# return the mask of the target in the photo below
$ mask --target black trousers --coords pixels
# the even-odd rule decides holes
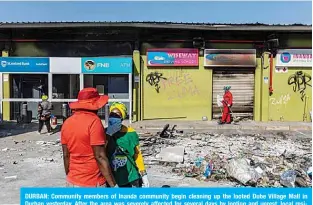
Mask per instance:
[[[131,188],[138,188],[142,187],[142,181],[143,180],[140,179],[136,180],[125,185],[120,186],[118,187]],[[110,187],[108,183],[105,184],[107,185],[105,186]]]
[[[44,120],[39,120],[39,123],[38,132],[41,132],[42,129],[44,124],[46,125],[48,132],[52,132],[51,131],[50,116],[49,118],[47,118]]]
[[[142,181],[143,180],[139,179],[137,180],[136,180],[125,185],[119,186],[122,187],[137,188],[143,187],[142,186]]]

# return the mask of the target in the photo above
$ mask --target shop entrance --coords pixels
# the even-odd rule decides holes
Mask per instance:
[[[36,118],[37,114],[37,106],[38,102],[34,102],[33,99],[37,99],[40,100],[42,95],[48,95],[48,74],[9,74],[10,82],[10,97],[12,100],[10,103],[10,120],[16,120],[20,116],[23,103],[27,102],[28,106],[28,109],[31,113],[32,118]],[[29,101],[31,98],[32,102]]]
[[[237,69],[232,68],[226,69],[228,68],[219,69],[221,68],[213,68],[213,89],[212,112],[213,110],[212,117],[214,119],[218,119],[221,115],[221,111],[217,104],[217,95],[223,96],[224,90],[223,92],[223,87],[227,85],[231,86],[231,91],[233,95],[233,103],[232,110],[236,117],[241,117],[247,119],[253,119],[254,100],[254,69],[240,68],[235,68]]]

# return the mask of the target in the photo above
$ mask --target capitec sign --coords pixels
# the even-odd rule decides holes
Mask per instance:
[[[159,67],[166,66],[181,66],[179,67],[186,66],[199,66],[198,49],[188,49],[181,48],[183,49],[149,49],[147,52],[147,63],[149,67],[153,67],[155,66]]]
[[[48,73],[49,71],[49,58],[45,58],[27,57],[0,57],[0,72],[15,73]]]
[[[82,72],[86,74],[101,73],[105,74],[110,73],[114,73],[118,74],[123,73],[132,73],[132,58],[130,57],[89,57],[91,58],[86,57],[85,58],[81,58]]]
[[[281,67],[312,67],[312,50],[310,49],[290,49],[286,50],[279,50],[276,57],[276,66]]]
[[[254,49],[206,49],[204,52],[204,66],[209,67],[256,67],[256,50]]]

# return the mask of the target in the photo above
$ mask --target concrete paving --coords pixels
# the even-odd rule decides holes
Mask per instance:
[[[0,196],[0,204],[15,204],[19,203],[19,191],[20,187],[62,187],[65,183],[65,177],[62,158],[61,146],[58,144],[53,145],[60,137],[60,133],[58,132],[50,136],[45,134],[39,135],[36,132],[37,124],[24,125],[8,124],[0,127]],[[229,129],[232,125],[225,125],[223,129],[212,129],[208,125],[217,126],[210,122],[184,122],[180,124],[172,122],[160,121],[158,123],[150,121],[147,125],[136,123],[132,124],[136,128],[138,128],[138,132],[153,131],[159,131],[167,122],[171,125],[178,124],[178,129],[192,127],[184,132],[202,132],[210,132],[228,135],[233,133],[240,135],[257,133],[261,136],[270,138],[277,137],[298,139],[301,138],[312,138],[311,130],[304,130],[303,125],[308,126],[307,124],[299,123],[295,123],[299,126],[302,126],[302,130],[290,130],[286,131],[278,130],[268,130],[264,129],[260,130],[244,129]],[[229,182],[220,181],[216,182],[200,182],[195,179],[175,176],[172,174],[171,167],[167,167],[156,165],[147,165],[151,187],[159,187],[165,184],[178,187],[186,186],[193,187],[219,187],[235,186]],[[47,144],[37,143],[39,141],[53,142]],[[260,123],[249,122],[252,126]],[[146,126],[144,130],[139,126]],[[148,129],[153,126],[153,129]]]
[[[307,130],[312,131],[312,123],[302,122],[266,122],[244,121],[230,124],[218,125],[217,121],[190,121],[178,120],[174,121],[154,120],[148,120],[146,121],[135,122],[131,124],[135,129],[142,130],[150,130],[159,129],[157,130],[163,129],[164,125],[167,124],[173,125],[177,125],[177,129],[184,130],[259,130],[280,131],[293,131],[300,130],[302,131]]]

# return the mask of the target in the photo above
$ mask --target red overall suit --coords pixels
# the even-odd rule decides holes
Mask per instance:
[[[231,92],[230,91],[226,91],[223,97],[223,112],[221,122],[223,123],[227,122],[225,123],[231,123],[230,107],[232,106],[233,102],[233,97]]]

